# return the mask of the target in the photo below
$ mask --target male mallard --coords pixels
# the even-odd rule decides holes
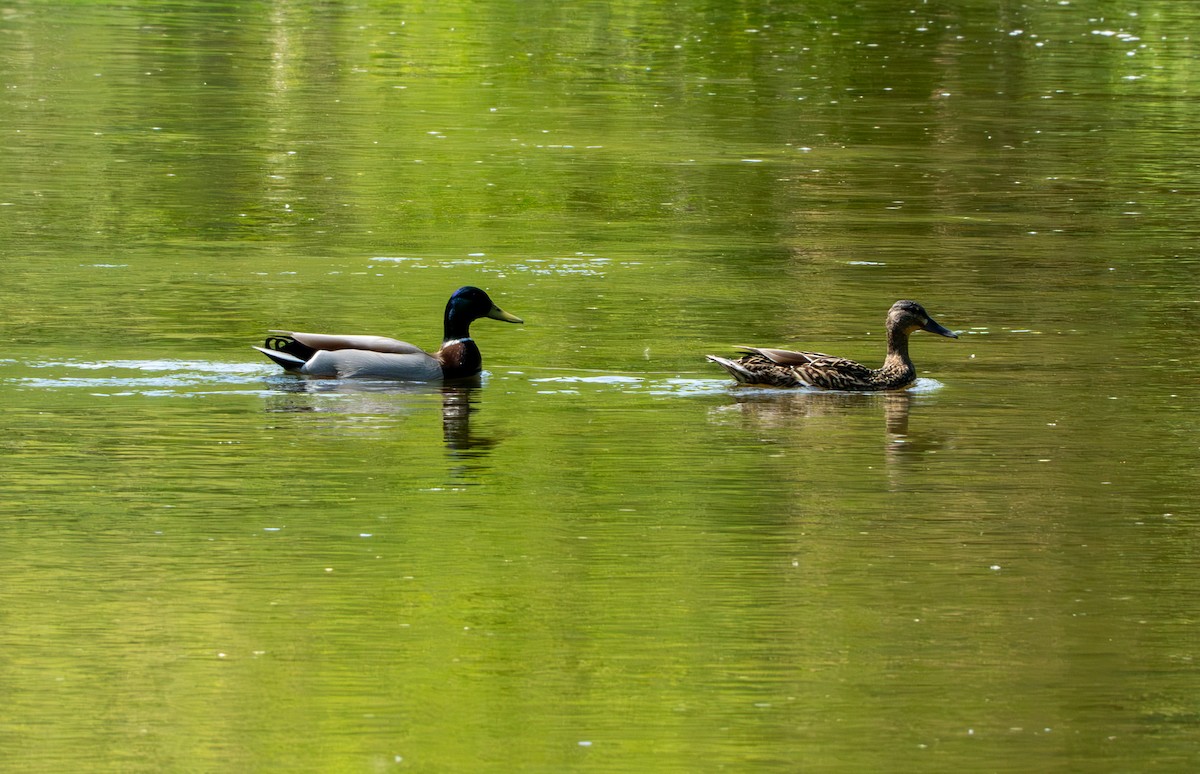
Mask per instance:
[[[444,312],[444,335],[441,347],[436,353],[428,353],[409,343],[381,336],[315,334],[273,330],[277,336],[268,337],[263,347],[254,347],[287,370],[305,375],[322,377],[387,379],[428,382],[447,381],[478,376],[482,366],[481,352],[469,334],[471,321],[483,317],[521,324],[521,319],[500,309],[482,289],[468,286],[459,289],[450,297]]]
[[[916,372],[908,353],[909,334],[921,330],[956,339],[956,334],[934,321],[920,304],[909,300],[896,301],[889,311],[886,324],[887,336],[887,355],[881,368],[872,369],[852,360],[819,353],[748,347],[738,348],[747,354],[736,361],[708,354],[707,359],[722,365],[739,383],[786,388],[800,387],[852,391],[894,390],[910,386],[915,380]]]

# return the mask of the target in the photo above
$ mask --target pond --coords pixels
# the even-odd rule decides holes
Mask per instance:
[[[13,3],[0,11],[0,295],[1,557],[0,755],[14,771],[47,771],[1188,771],[1199,765],[1200,426],[1195,349],[1200,338],[1195,61],[1200,7],[1163,1],[683,3],[484,3]],[[388,335],[436,348],[446,298],[460,285],[478,285],[526,324],[474,323],[486,370],[477,386],[306,379],[284,372],[252,349],[273,329]],[[906,392],[857,394],[741,388],[704,357],[747,344],[813,350],[881,363],[886,309],[910,297],[960,337],[912,336],[918,383]]]

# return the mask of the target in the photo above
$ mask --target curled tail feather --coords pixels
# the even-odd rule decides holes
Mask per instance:
[[[272,336],[267,338],[263,347],[253,347],[287,370],[294,371],[301,369],[318,351],[301,343],[288,336]]]

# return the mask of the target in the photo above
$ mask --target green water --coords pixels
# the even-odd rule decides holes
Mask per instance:
[[[25,772],[296,771],[558,772],[1193,771],[1200,762],[1200,427],[1195,349],[1200,336],[1196,195],[1200,7],[1174,1],[714,3],[10,3],[0,10],[0,452],[0,769]],[[271,328],[388,335],[436,347],[446,297],[461,284],[479,285],[527,325],[475,324],[487,371],[478,389],[309,381],[286,375],[249,348]],[[886,308],[911,296],[961,338],[913,337],[920,383],[908,394],[838,395],[738,389],[702,356],[745,344],[816,349],[879,364]]]

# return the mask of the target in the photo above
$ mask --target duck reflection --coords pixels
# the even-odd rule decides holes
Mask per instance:
[[[498,442],[494,437],[481,434],[472,428],[471,415],[477,411],[482,392],[478,385],[468,385],[442,386],[442,413],[443,439],[450,456],[466,459],[486,456]]]
[[[443,443],[451,458],[464,460],[486,456],[497,443],[496,439],[472,427],[472,415],[477,412],[482,394],[481,383],[478,379],[447,385],[362,380],[302,379],[282,376],[271,381],[270,386],[279,393],[268,397],[266,407],[267,412],[286,413],[325,413],[357,417],[393,418],[418,412],[432,399],[440,399]],[[364,431],[363,424],[355,423],[352,428],[356,433]],[[322,400],[321,396],[337,397],[337,400]]]
[[[914,459],[926,453],[939,449],[943,444],[943,439],[933,432],[910,432],[910,415],[916,397],[909,391],[899,391],[864,393],[763,390],[733,390],[734,404],[721,406],[713,411],[720,413],[736,412],[746,419],[765,427],[789,427],[801,419],[821,417],[844,416],[878,411],[882,413],[884,424],[884,450],[889,461],[897,461],[909,458]]]

